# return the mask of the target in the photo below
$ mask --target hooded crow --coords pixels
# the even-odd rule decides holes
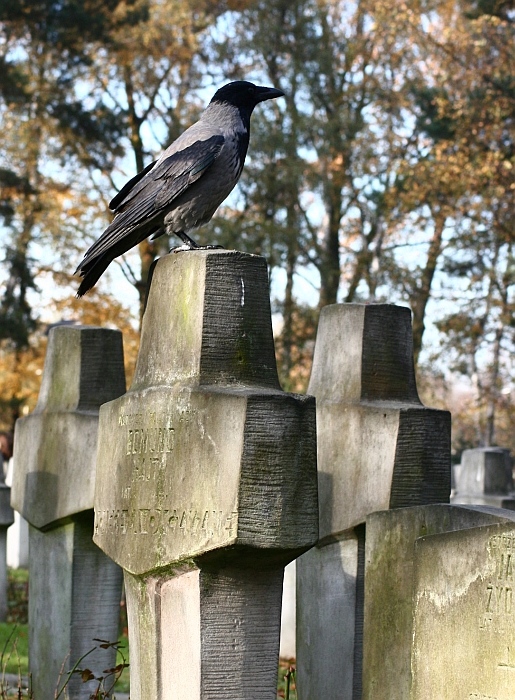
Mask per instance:
[[[187,233],[209,221],[218,207],[234,188],[241,174],[249,143],[250,119],[253,109],[258,103],[285,95],[280,89],[258,86],[246,81],[235,81],[224,86],[217,91],[198,121],[190,127],[165,150],[157,160],[151,163],[127,183],[111,201],[109,207],[115,214],[114,219],[97,241],[90,247],[76,271],[83,278],[76,295],[80,297],[93,287],[114,258],[126,252],[151,235],[153,239],[165,233],[177,235],[184,243],[177,251],[201,248]]]

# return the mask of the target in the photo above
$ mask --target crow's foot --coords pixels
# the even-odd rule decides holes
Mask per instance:
[[[195,250],[205,250],[224,249],[224,247],[220,245],[211,245],[201,246],[197,245],[196,247],[192,247],[186,244],[174,247],[169,250],[170,253],[174,253],[190,251]]]

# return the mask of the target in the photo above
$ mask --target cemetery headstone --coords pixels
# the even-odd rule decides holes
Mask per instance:
[[[490,507],[442,504],[404,508],[373,513],[367,517],[366,526],[367,533],[366,546],[363,682],[363,700],[409,700],[412,686],[412,674],[411,663],[413,643],[413,621],[418,599],[424,599],[426,588],[419,588],[414,584],[415,569],[419,560],[416,553],[420,539],[434,535],[436,543],[442,533],[503,523],[512,524],[515,520],[515,513]],[[448,598],[458,598],[462,590],[467,552],[462,552],[446,563]],[[464,632],[457,627],[450,631],[447,644],[434,638],[435,649],[441,647],[448,663],[453,657],[453,650],[456,646],[452,635],[462,638]],[[417,654],[427,653],[427,663],[431,664],[435,675],[440,674],[440,652],[427,649],[423,651],[417,646]],[[419,698],[457,698],[467,700],[473,697],[466,694],[447,694],[428,692]],[[434,557],[427,562],[427,568],[436,567],[438,559]],[[451,672],[459,675],[460,664]],[[470,646],[471,656],[477,653]],[[477,620],[481,616],[478,607]]]
[[[455,471],[456,477],[456,492],[452,499],[453,503],[492,505],[498,507],[503,507],[503,501],[513,494],[512,460],[508,449],[497,447],[485,447],[463,450],[460,468]]]
[[[131,656],[131,700],[187,700],[273,700],[276,696],[282,583],[285,564],[316,543],[318,521],[314,398],[283,393],[279,388],[272,335],[266,260],[232,251],[197,251],[164,257],[155,267],[142,327],[141,343],[133,384],[128,393],[101,408],[95,516],[95,542],[125,570]]]
[[[418,397],[413,364],[411,317],[409,309],[390,305],[343,304],[324,307],[320,319],[309,391],[316,397],[320,526],[318,545],[297,560],[297,675],[299,700],[360,700],[361,690],[365,538],[365,519],[373,511],[430,503],[448,502],[450,491],[450,416],[448,412],[423,407]]]
[[[415,542],[414,621],[413,627],[412,670],[413,676],[410,700],[426,700],[430,698],[457,698],[465,700],[512,700],[514,696],[515,656],[515,608],[513,599],[515,536],[515,520],[507,522],[460,530],[443,534],[422,537]],[[513,518],[513,511],[499,511]]]
[[[61,327],[51,329],[38,403],[32,414],[17,421],[15,430],[12,505],[29,523],[29,663],[32,674],[34,695],[39,700],[53,700],[57,685],[65,682],[67,673],[82,656],[96,646],[95,638],[117,642],[122,581],[121,570],[92,542],[93,526],[93,504],[99,405],[125,392],[122,338],[119,331],[90,327]],[[84,660],[84,667],[101,671],[116,664],[114,650],[97,649]],[[69,697],[75,700],[87,700],[96,686],[93,681],[84,683],[78,674],[73,674],[68,687]]]

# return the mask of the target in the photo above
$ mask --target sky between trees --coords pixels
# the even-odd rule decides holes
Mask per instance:
[[[253,117],[249,155],[239,188],[198,236],[201,241],[265,255],[275,280],[273,305],[283,322],[276,348],[284,388],[304,391],[307,382],[319,308],[328,303],[386,301],[412,307],[415,357],[427,402],[454,410],[454,449],[481,444],[514,444],[513,377],[514,204],[515,186],[515,3],[491,0],[418,2],[395,0],[348,2],[337,0],[266,1],[152,0],[7,0],[0,8],[0,233],[3,254],[0,264],[0,420],[4,428],[35,403],[41,370],[47,321],[54,318],[120,325],[125,332],[129,367],[137,350],[137,303],[127,310],[126,298],[143,300],[150,263],[176,242],[146,242],[117,265],[92,295],[79,302],[73,298],[77,283],[71,276],[84,251],[109,222],[108,202],[124,181],[140,170],[196,119],[216,88],[228,80],[244,78],[283,89],[287,97],[259,106]]]

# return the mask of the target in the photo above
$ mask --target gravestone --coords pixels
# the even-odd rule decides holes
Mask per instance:
[[[198,251],[164,257],[156,264],[143,321],[141,343],[133,384],[128,393],[101,408],[95,515],[95,542],[125,570],[131,658],[131,700],[187,700],[273,700],[276,696],[283,566],[315,543],[318,523],[316,461],[315,410],[314,398],[283,393],[279,388],[272,335],[266,261],[262,258],[231,251]]]
[[[414,611],[412,665],[413,679],[410,700],[426,700],[430,698],[457,698],[467,700],[513,700],[515,692],[515,607],[513,599],[515,539],[515,523],[513,511],[502,511],[502,521],[511,517],[512,521],[460,530],[443,534],[423,537],[415,542]]]
[[[7,535],[8,529],[14,521],[14,512],[10,505],[10,487],[6,485],[4,480],[3,471],[0,474],[0,622],[5,622],[7,618],[8,608],[8,603],[7,590],[8,586],[7,563]]]
[[[122,581],[121,570],[93,544],[93,504],[99,405],[126,391],[121,332],[96,327],[60,326],[50,331],[41,388],[36,408],[32,414],[17,421],[15,435],[12,505],[29,523],[29,658],[34,694],[38,700],[53,700],[56,687],[66,679],[66,674],[80,658],[96,645],[94,638],[117,642]],[[82,666],[100,671],[116,664],[114,650],[97,649],[86,658]],[[68,685],[69,697],[75,700],[87,700],[97,685],[93,682],[84,683],[76,673]]]
[[[366,547],[363,680],[363,700],[409,700],[412,685],[411,660],[413,641],[413,622],[416,606],[415,598],[423,598],[427,589],[414,587],[414,577],[418,559],[416,553],[420,539],[435,534],[435,542],[442,533],[502,523],[511,524],[515,519],[515,513],[486,506],[448,505],[441,504],[391,510],[371,514],[366,521],[367,536]],[[454,559],[449,559],[447,569],[448,596],[459,598],[462,589],[461,572],[466,568],[463,560],[468,555],[461,553]],[[433,664],[433,673],[438,676],[441,667],[434,651],[426,649],[428,663]],[[470,698],[467,694],[444,694],[428,692],[421,698]],[[448,659],[452,658],[455,642],[451,635],[441,649]],[[437,566],[437,559],[433,558],[424,564],[429,568]],[[464,632],[455,628],[451,633],[462,639]],[[441,642],[434,640],[435,648],[441,646]],[[471,648],[471,654],[477,653]]]
[[[452,499],[453,503],[492,505],[498,507],[503,507],[503,502],[513,494],[512,460],[508,449],[497,447],[483,447],[463,451],[460,466],[456,472],[456,492]]]
[[[413,361],[410,309],[388,305],[342,304],[325,307],[321,312],[309,392],[316,396],[320,526],[318,545],[297,560],[297,675],[299,700],[360,700],[361,690],[365,537],[365,521],[368,514],[377,510],[448,501],[450,492],[450,416],[448,412],[425,408],[417,395]]]

